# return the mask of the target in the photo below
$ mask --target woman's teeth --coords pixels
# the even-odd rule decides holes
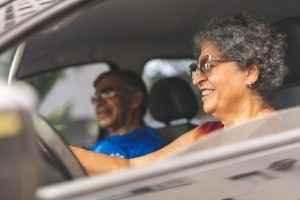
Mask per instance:
[[[204,96],[211,94],[213,91],[214,90],[206,89],[204,91],[203,89],[201,95]]]

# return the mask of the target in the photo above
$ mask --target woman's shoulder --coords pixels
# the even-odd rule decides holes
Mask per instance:
[[[207,121],[200,125],[196,128],[197,132],[200,135],[198,136],[202,135],[205,135],[213,131],[218,129],[223,128],[223,124],[219,121]]]
[[[223,128],[223,124],[219,121],[208,121],[203,123],[197,127],[187,132],[175,140],[181,143],[191,143],[197,140],[201,137],[213,131],[218,129]]]

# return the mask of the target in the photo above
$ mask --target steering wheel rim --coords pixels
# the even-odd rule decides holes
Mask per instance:
[[[38,137],[43,145],[47,148],[48,151],[53,157],[63,172],[69,179],[73,179],[87,176],[86,172],[82,166],[73,153],[62,138],[57,132],[47,121],[44,117],[37,113],[32,113],[32,118],[34,127]]]

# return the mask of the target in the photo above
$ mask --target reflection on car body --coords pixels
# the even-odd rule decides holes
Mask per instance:
[[[296,199],[299,195],[295,185],[291,185],[294,181],[298,182],[298,175],[300,171],[299,154],[299,141],[300,137],[298,116],[299,108],[285,110],[244,124],[236,127],[217,132],[198,142],[182,151],[175,153],[167,160],[147,167],[98,177],[85,178],[74,183],[66,183],[62,185],[45,188],[41,188],[38,193],[42,199],[71,199],[75,193],[76,198],[105,199],[145,199],[166,198],[171,196],[175,199],[180,199],[188,197],[190,199],[199,199],[200,196],[205,199],[224,199],[228,198],[247,199],[263,199],[267,197],[271,199]],[[243,138],[243,142],[235,143],[241,140],[240,136],[246,129],[250,132],[249,136],[254,138],[250,140]],[[271,188],[283,188],[286,183],[292,187],[281,190],[275,190]],[[274,167],[275,165],[280,166],[285,165],[289,167]],[[59,193],[53,192],[62,190],[65,192]],[[225,145],[225,143],[232,143],[232,145]],[[226,146],[220,147],[220,143]],[[76,188],[76,192],[72,191]]]

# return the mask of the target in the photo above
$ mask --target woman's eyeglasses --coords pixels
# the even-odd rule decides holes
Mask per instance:
[[[190,75],[193,80],[194,78],[196,73],[200,70],[202,74],[207,75],[211,68],[218,64],[220,62],[226,62],[226,60],[218,58],[215,58],[211,55],[206,55],[201,58],[200,62],[196,61],[190,64],[189,69]]]

